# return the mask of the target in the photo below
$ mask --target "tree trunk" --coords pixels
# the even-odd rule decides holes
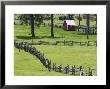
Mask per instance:
[[[97,25],[97,14],[95,14],[96,18],[96,27]]]
[[[80,13],[78,19],[79,17],[79,21],[78,30],[79,32],[80,24]]]
[[[96,15],[96,28],[95,28],[97,32],[97,13]]]
[[[51,14],[51,37],[54,38],[54,34],[53,27],[53,14]]]
[[[34,15],[32,14],[30,15],[31,19],[31,31],[32,37],[35,37],[34,28]]]
[[[89,35],[88,37],[89,34],[90,28],[90,21],[89,23],[90,16],[91,15],[87,14],[86,23],[87,27],[86,25],[86,31],[87,39],[89,39]]]

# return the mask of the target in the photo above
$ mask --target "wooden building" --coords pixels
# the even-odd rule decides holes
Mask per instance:
[[[75,20],[65,20],[63,24],[64,28],[64,30],[71,31],[75,31],[76,25],[74,21]]]

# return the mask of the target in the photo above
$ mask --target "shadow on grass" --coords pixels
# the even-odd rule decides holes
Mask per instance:
[[[74,33],[77,35],[86,35],[86,33],[82,33],[78,32],[80,33]],[[89,35],[98,35],[95,33],[89,33]]]
[[[57,38],[65,38],[63,36],[59,36],[59,37],[56,36],[53,38],[51,36],[38,36],[34,37],[28,36],[16,36],[17,39],[22,39],[26,40],[35,39],[41,39],[48,38],[52,38],[52,39]]]

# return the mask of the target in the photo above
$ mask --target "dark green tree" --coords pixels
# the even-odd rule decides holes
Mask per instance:
[[[90,27],[90,15],[88,13],[86,16],[86,31],[87,39],[89,39]]]
[[[34,31],[35,24],[38,28],[40,26],[43,21],[43,15],[39,14],[21,14],[20,16],[19,14],[19,19],[21,23],[21,25],[31,25],[31,31],[32,37],[35,37],[35,29]]]
[[[31,26],[31,31],[32,37],[35,37],[34,28],[34,15],[32,14],[30,14],[30,18]]]
[[[54,38],[54,35],[53,24],[54,26],[53,21],[53,17],[54,19],[53,14],[51,14],[51,37]]]
[[[40,14],[35,14],[34,17],[35,21],[35,25],[38,27],[40,27],[40,26],[43,22],[44,16],[46,15]]]
[[[22,25],[26,24],[24,25],[27,25],[29,24],[29,20],[30,16],[27,14],[20,14],[18,18],[20,20],[20,24]]]
[[[95,14],[96,20],[96,30],[97,28],[97,14]]]
[[[95,23],[96,21],[94,29],[96,31],[92,33],[96,33],[97,29],[97,14],[93,15],[95,16]]]
[[[79,22],[78,27],[78,32],[80,28],[80,24],[81,18],[80,13],[78,17]]]
[[[68,14],[68,19],[70,20],[74,20],[73,14]]]

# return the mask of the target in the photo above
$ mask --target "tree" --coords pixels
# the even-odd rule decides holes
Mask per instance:
[[[32,37],[35,37],[35,31],[34,33],[35,29],[34,31],[35,24],[37,27],[39,27],[43,21],[43,15],[39,14],[21,14],[20,16],[19,14],[19,19],[22,25],[26,25],[30,24],[31,26],[31,31]],[[35,22],[36,22],[37,23],[35,23]]]
[[[92,15],[94,16],[95,25],[94,26],[93,30],[93,34],[95,34],[97,30],[97,14]]]
[[[28,14],[23,14],[19,15],[18,19],[20,20],[20,24],[23,25],[28,25],[30,23],[28,21],[30,17],[29,16]]]
[[[73,15],[74,14],[68,14],[68,19],[70,20],[74,20]]]
[[[95,14],[96,18],[96,30],[97,28],[97,14]]]
[[[54,34],[53,27],[53,14],[51,14],[51,37],[54,38]]]
[[[37,27],[41,27],[40,26],[43,22],[44,16],[46,15],[40,14],[35,14],[34,16],[35,20],[35,24]]]
[[[30,14],[30,18],[31,22],[30,20],[31,24],[31,31],[32,37],[35,37],[34,28],[34,15],[32,14]]]
[[[78,32],[80,28],[80,24],[81,18],[79,13],[78,19],[79,21],[78,30]]]
[[[88,37],[90,30],[90,15],[88,13],[86,16],[86,31],[87,39],[89,39],[89,35]]]

